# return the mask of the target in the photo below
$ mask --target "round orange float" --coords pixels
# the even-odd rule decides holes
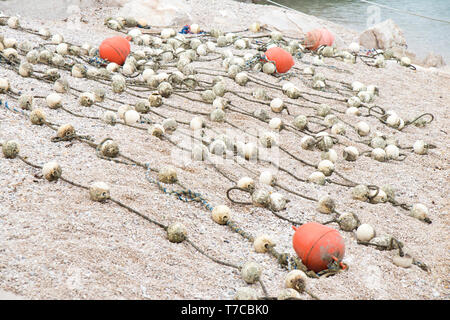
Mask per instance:
[[[345,250],[345,244],[343,239],[337,230],[315,222],[309,222],[297,228],[293,227],[295,231],[293,238],[293,246],[296,253],[306,267],[311,270],[318,272],[327,269],[330,262],[336,261],[341,262],[344,256]]]
[[[335,38],[334,36],[329,30],[325,29],[315,29],[313,30],[308,32],[306,35],[304,43],[306,48],[311,50],[315,50],[321,46],[324,45],[328,46],[332,46],[334,42]]]
[[[290,69],[295,63],[293,58],[291,54],[285,50],[279,47],[275,47],[268,49],[265,53],[265,55],[268,61],[271,61],[275,63],[276,69],[278,73],[284,73],[290,70]]]
[[[119,65],[123,65],[127,57],[130,52],[130,44],[128,39],[119,36],[115,36],[117,37],[108,38],[103,41],[100,46],[99,49],[100,58],[107,60],[107,61],[116,63]]]

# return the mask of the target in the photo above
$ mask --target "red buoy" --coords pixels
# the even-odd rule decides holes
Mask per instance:
[[[265,52],[265,57],[266,55],[267,60],[274,62],[278,73],[284,73],[290,70],[290,69],[295,63],[293,58],[291,54],[285,50],[279,47],[272,47]]]
[[[332,46],[334,42],[335,38],[334,36],[329,30],[325,29],[314,29],[306,34],[305,40],[305,44],[304,42],[306,48],[311,50],[315,50],[321,46],[324,45],[328,46]]]
[[[127,57],[130,52],[130,45],[129,41],[125,38],[119,36],[115,36],[117,37],[108,38],[103,41],[100,46],[99,49],[100,58],[104,59],[108,61],[116,63],[119,65],[123,65]]]
[[[306,267],[311,270],[318,272],[328,268],[329,263],[334,260],[339,262],[343,259],[345,251],[345,244],[343,239],[337,230],[315,222],[311,222],[303,225],[298,228],[292,227],[295,231],[293,238],[293,246],[298,256]]]

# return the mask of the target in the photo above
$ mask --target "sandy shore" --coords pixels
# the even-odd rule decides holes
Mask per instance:
[[[6,159],[0,155],[0,289],[30,299],[232,299],[237,288],[246,285],[236,270],[215,264],[185,244],[174,244],[167,241],[165,232],[112,203],[101,204],[90,201],[86,192],[61,181],[49,183],[34,176],[38,172],[19,161]],[[378,162],[362,156],[354,164],[342,160],[342,146],[334,147],[340,156],[335,168],[351,179],[368,184],[390,184],[396,189],[399,201],[424,204],[429,208],[432,224],[428,225],[405,215],[405,211],[389,204],[374,205],[353,200],[348,189],[335,185],[318,186],[294,181],[285,174],[279,173],[279,181],[297,191],[317,197],[328,194],[334,198],[340,211],[356,212],[363,222],[374,226],[378,234],[390,234],[404,242],[407,252],[432,269],[427,273],[415,266],[404,270],[392,264],[393,251],[381,251],[357,244],[353,234],[342,232],[346,246],[345,262],[350,266],[349,270],[332,277],[308,281],[309,290],[322,299],[449,299],[449,147],[448,129],[449,125],[450,83],[448,74],[441,71],[420,69],[415,72],[390,60],[382,70],[369,67],[359,61],[355,66],[325,57],[327,65],[349,70],[350,74],[323,67],[316,68],[328,78],[349,82],[358,81],[378,86],[380,91],[376,104],[395,110],[405,121],[425,112],[434,113],[435,121],[423,129],[411,125],[401,132],[387,127],[374,118],[362,118],[375,130],[397,137],[402,146],[411,146],[418,138],[438,146],[425,156],[409,153],[403,162]],[[145,180],[142,169],[99,160],[91,148],[79,142],[52,143],[53,131],[49,128],[32,126],[29,120],[2,107],[0,111],[0,141],[15,139],[21,143],[21,154],[39,165],[54,159],[61,164],[64,176],[85,185],[98,180],[108,182],[114,197],[165,223],[181,221],[186,225],[190,238],[212,255],[238,265],[252,259],[263,266],[263,279],[271,296],[276,296],[282,288],[286,273],[270,255],[255,253],[251,243],[212,221],[208,212],[195,203],[184,203],[164,194]],[[232,205],[226,198],[225,190],[233,185],[208,166],[195,163],[178,167],[181,183],[203,194],[215,205],[224,203],[231,207],[234,219],[253,235],[268,234],[276,241],[278,250],[293,253],[291,226],[260,207]],[[48,118],[58,124],[73,123],[80,134],[90,134],[97,142],[109,136],[118,142],[123,153],[158,167],[172,162],[170,145],[141,131],[122,126],[109,126],[99,121],[76,118],[60,110],[48,110],[43,100],[36,100],[36,105],[44,108]],[[67,41],[80,44],[86,42],[98,46],[105,37],[117,34],[103,26],[103,18],[117,15],[117,7],[95,7],[83,9],[81,23],[79,14],[71,15],[68,20],[42,20],[37,17],[23,18],[23,26],[38,28],[45,25],[53,32],[61,32]],[[207,30],[215,26],[232,31],[243,29],[269,11],[268,7],[225,1],[205,1],[195,0],[191,18]],[[291,201],[283,214],[293,219],[325,221],[329,218],[317,212],[315,203],[289,195]],[[52,90],[51,86],[29,78],[22,78],[0,66],[1,76],[9,79],[13,88],[35,95],[46,95]],[[282,131],[280,144],[304,159],[314,163],[320,161],[320,152],[300,150],[298,136]],[[304,20],[313,25],[322,23],[334,31],[342,43],[349,43],[357,34],[340,26],[305,15]],[[74,112],[100,117],[102,109],[81,107],[71,94],[63,94],[64,104]],[[254,119],[231,113],[226,118],[239,126],[251,129],[269,128]],[[174,95],[169,101],[193,110],[211,112],[213,106],[188,101]],[[283,155],[280,162],[301,177],[308,177],[313,168],[300,166]],[[43,41],[35,36],[0,27],[1,32],[18,40]],[[87,91],[102,85],[82,79],[70,78],[71,85]],[[245,168],[225,164],[222,169],[235,178],[249,174]],[[190,121],[192,114],[165,108],[160,111],[165,115]],[[253,82],[242,88],[228,78],[229,89],[250,92],[256,87]],[[114,94],[108,90],[107,96],[135,103],[136,98],[126,94]],[[239,99],[238,107],[253,112],[259,106]],[[294,114],[313,114],[310,109],[297,107],[290,110]],[[210,69],[221,70],[220,59],[208,64]],[[295,66],[303,68],[313,59],[307,56]],[[286,98],[277,90],[267,89],[269,96]],[[270,117],[279,116],[289,123],[293,116],[270,113]],[[361,118],[343,115],[348,122],[355,123]],[[274,83],[272,76],[256,74],[262,79]],[[345,110],[345,105],[336,101],[331,106]],[[291,81],[303,89],[305,85],[297,78]],[[108,101],[108,106],[117,109],[121,104]],[[252,170],[260,172],[261,166],[251,165]],[[280,9],[272,8],[274,15],[281,14]],[[208,121],[214,128],[224,128],[215,123]],[[349,129],[351,138],[360,138]],[[262,295],[261,287],[253,285],[255,289]],[[7,298],[0,291],[0,299]],[[293,25],[291,35],[296,35]]]

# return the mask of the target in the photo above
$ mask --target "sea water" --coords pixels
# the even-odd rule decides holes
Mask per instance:
[[[418,58],[422,59],[431,51],[442,55],[447,64],[450,63],[450,23],[446,23],[432,20],[404,13],[377,6],[357,0],[272,0],[281,4],[314,16],[331,21],[360,32],[370,27],[375,23],[390,19],[394,21],[404,33],[408,46],[409,50],[415,53]],[[408,11],[425,16],[450,21],[450,0],[369,0],[372,2],[404,11]],[[254,2],[258,3],[271,4],[266,1],[263,0]]]

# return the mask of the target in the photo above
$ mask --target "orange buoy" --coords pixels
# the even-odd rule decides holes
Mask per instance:
[[[108,38],[104,40],[101,44],[99,48],[99,53],[101,58],[118,64],[119,65],[123,65],[127,57],[130,52],[130,45],[129,40],[120,36],[115,36],[117,37]]]
[[[335,38],[334,36],[329,30],[325,29],[314,29],[306,34],[305,40],[305,44],[304,42],[306,48],[311,50],[315,50],[321,46],[324,45],[328,46],[332,46],[334,42]]]
[[[285,50],[279,47],[272,47],[265,52],[265,57],[266,55],[267,60],[274,62],[278,73],[284,73],[288,71],[295,63],[293,58],[291,54]]]
[[[345,244],[343,239],[337,230],[315,222],[311,222],[303,225],[298,228],[292,227],[295,231],[293,238],[293,246],[298,256],[306,267],[311,270],[318,272],[328,268],[329,263],[335,261],[339,262],[343,259],[345,251]]]

